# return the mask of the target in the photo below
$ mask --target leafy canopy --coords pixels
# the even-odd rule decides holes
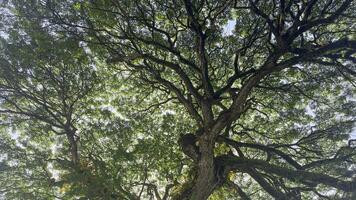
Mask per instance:
[[[9,0],[1,3],[0,56],[0,195],[6,199],[212,199],[351,199],[355,197],[356,185],[355,166],[356,160],[355,139],[350,136],[355,123],[355,48],[355,2],[351,0],[310,0],[306,1],[288,0],[223,0],[219,1],[203,0],[133,0],[67,1],[51,0],[37,1]]]

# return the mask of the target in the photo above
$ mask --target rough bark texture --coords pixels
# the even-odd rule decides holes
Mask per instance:
[[[198,171],[197,176],[190,199],[195,199],[200,200],[207,199],[214,190],[217,185],[217,180],[215,175],[214,154],[213,149],[214,145],[214,141],[210,138],[205,135],[204,135],[200,137],[199,142],[199,148],[201,156],[198,162]]]

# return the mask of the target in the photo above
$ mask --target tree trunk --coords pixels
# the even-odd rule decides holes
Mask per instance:
[[[199,140],[200,159],[198,161],[198,167],[197,177],[194,184],[191,195],[189,199],[194,200],[206,200],[213,192],[216,187],[217,187],[218,181],[216,177],[214,161],[214,151],[213,153],[214,142],[212,138],[207,135],[202,135]]]
[[[73,164],[76,165],[79,163],[79,157],[77,143],[75,140],[74,135],[73,133],[68,133],[66,134],[70,145],[70,149],[71,157]]]

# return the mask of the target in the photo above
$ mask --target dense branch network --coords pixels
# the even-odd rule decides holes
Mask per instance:
[[[243,124],[238,129],[239,123],[247,122],[248,115],[255,111],[268,117],[263,110],[270,109],[279,109],[265,104],[274,103],[275,99],[263,100],[263,92],[271,92],[288,96],[302,96],[308,100],[319,103],[310,92],[315,78],[307,75],[305,88],[298,86],[303,82],[302,75],[298,75],[301,80],[279,86],[282,81],[288,82],[288,72],[304,74],[321,72],[316,77],[327,76],[325,68],[331,66],[337,69],[346,80],[354,84],[355,70],[351,67],[355,64],[356,40],[352,35],[354,27],[354,13],[355,3],[351,0],[338,1],[326,0],[295,1],[291,0],[267,1],[252,0],[240,1],[229,0],[217,1],[185,1],[113,1],[64,3],[48,1],[44,5],[48,12],[46,17],[61,30],[95,47],[102,48],[107,63],[125,69],[153,87],[164,92],[169,91],[166,102],[177,100],[195,123],[196,129],[193,134],[182,135],[180,141],[181,149],[193,160],[192,165],[196,171],[189,187],[185,188],[177,198],[182,199],[206,199],[219,188],[226,185],[234,188],[243,200],[249,197],[240,186],[228,178],[231,173],[247,173],[267,193],[277,199],[301,199],[301,191],[313,191],[319,195],[320,184],[349,193],[355,191],[356,181],[349,176],[338,177],[334,174],[322,173],[316,170],[339,163],[352,163],[356,155],[354,147],[344,145],[335,152],[316,152],[309,148],[328,134],[327,128],[323,130],[300,131],[296,141],[289,143],[282,139],[280,143],[271,143],[269,136],[277,135],[278,131],[262,133],[258,129],[248,128]],[[63,127],[67,132],[72,132],[71,116],[67,115],[67,122],[29,113],[21,108],[13,110],[3,110],[2,112],[31,116],[55,126]],[[142,188],[146,187],[153,191],[157,199],[167,199],[170,188],[174,187],[169,185],[161,198],[155,185],[143,182]],[[34,102],[47,108],[47,113],[53,118],[58,117],[43,99],[38,100],[35,96],[29,96]],[[300,157],[301,152],[307,152],[314,156],[304,159]],[[249,134],[258,135],[269,140],[263,141],[253,138]],[[216,153],[217,149],[225,145],[229,151]],[[65,11],[60,9],[67,9],[72,18],[66,18]],[[235,27],[226,27],[226,23],[233,23]],[[330,158],[324,158],[331,153],[335,153]],[[330,77],[340,76],[332,73]],[[67,137],[74,144],[73,138]],[[351,125],[354,119],[349,119]]]

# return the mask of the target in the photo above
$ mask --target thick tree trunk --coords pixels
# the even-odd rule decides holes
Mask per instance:
[[[79,157],[77,143],[75,140],[74,135],[73,133],[68,133],[66,134],[70,145],[70,152],[72,161],[74,165],[77,165],[79,162]]]
[[[199,142],[200,158],[198,161],[198,167],[197,177],[194,184],[190,198],[192,200],[205,200],[212,194],[214,190],[217,186],[218,181],[216,177],[214,161],[214,153],[213,151],[214,143],[213,139],[208,137],[208,135],[204,135],[200,137]]]

